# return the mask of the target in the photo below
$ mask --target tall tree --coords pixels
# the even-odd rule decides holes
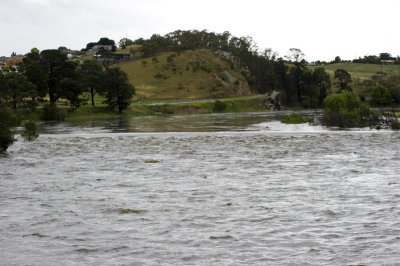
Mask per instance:
[[[101,58],[101,62],[104,67],[107,68],[111,65],[112,61],[112,52],[108,50],[102,49],[101,48],[98,52],[98,56],[99,54]]]
[[[40,64],[40,57],[39,50],[35,48],[32,48],[30,53],[26,54],[23,59],[22,64],[20,64],[19,68],[24,74],[28,79],[31,82],[36,85],[36,89],[38,93],[37,96],[42,98],[45,97],[48,91],[47,78],[47,74],[42,68]]]
[[[106,101],[105,101],[110,109],[118,108],[119,113],[120,113],[129,106],[131,98],[135,94],[135,90],[133,86],[129,82],[127,74],[118,67],[114,68],[109,68],[105,70],[103,82],[103,86],[101,92],[102,95],[106,97]]]
[[[84,100],[79,98],[79,97],[83,91],[81,86],[79,86],[78,77],[77,67],[77,63],[72,61],[68,61],[64,64],[62,69],[60,69],[62,78],[59,84],[60,88],[60,96],[68,100],[73,111],[80,106]]]
[[[102,66],[97,63],[96,61],[90,60],[85,60],[78,70],[79,72],[79,78],[80,82],[83,87],[83,88],[88,89],[89,92],[91,96],[91,102],[93,108],[94,106],[94,97],[98,90],[101,86],[103,70]]]
[[[112,51],[115,52],[116,50],[116,48],[115,41],[110,39],[106,37],[102,37],[97,43],[99,45],[111,45],[112,47]]]
[[[29,98],[33,98],[37,95],[36,86],[27,79],[24,75],[14,72],[10,72],[5,75],[5,88],[6,92],[4,93],[9,101],[11,101],[12,106],[14,110],[17,108],[17,104],[27,102]]]
[[[124,49],[128,46],[133,44],[134,42],[130,39],[126,38],[122,38],[119,42],[119,44],[118,42],[120,48]]]
[[[346,70],[342,69],[337,69],[334,73],[334,79],[335,79],[339,80],[335,83],[339,85],[340,91],[346,90],[350,91],[352,90],[350,86],[348,85],[352,82],[351,77],[351,76]]]
[[[53,49],[54,50],[43,50],[40,54],[40,63],[43,69],[47,74],[47,81],[49,97],[51,103],[55,103],[58,98],[62,97],[62,91],[60,87],[60,83],[63,78],[64,67],[71,67],[66,64],[67,60],[67,55],[57,50]]]
[[[278,85],[279,85],[278,89],[283,92],[283,101],[284,99],[285,103],[289,103],[292,102],[292,96],[295,95],[295,89],[293,85],[292,86],[293,82],[291,82],[291,77],[288,73],[288,66],[287,66],[282,58],[279,58],[274,64],[274,69],[276,73],[278,80]]]
[[[379,56],[380,59],[383,60],[390,60],[392,57],[390,53],[380,53]]]
[[[294,64],[294,70],[291,69],[291,73],[293,77],[294,85],[296,89],[297,93],[297,99],[300,103],[302,100],[302,94],[304,90],[304,85],[303,87],[301,77],[306,68],[306,63],[304,59],[304,54],[300,49],[296,48],[290,48],[288,53],[285,57],[291,62]]]
[[[331,88],[331,83],[329,74],[326,72],[324,68],[319,67],[319,68],[314,69],[313,74],[313,82],[319,91],[318,100],[319,98],[319,104],[322,104],[324,99],[328,94]]]

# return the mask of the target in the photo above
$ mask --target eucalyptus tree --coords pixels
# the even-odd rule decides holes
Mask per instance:
[[[44,98],[48,92],[47,75],[46,71],[42,67],[40,61],[40,56],[38,48],[32,48],[30,53],[26,54],[22,61],[22,64],[20,65],[20,69],[27,78],[31,82],[36,85],[37,97]]]
[[[27,77],[19,73],[11,72],[5,74],[4,79],[1,86],[2,95],[4,95],[6,101],[10,101],[14,110],[17,109],[17,104],[25,103],[37,95],[36,86],[31,82],[27,78]]]
[[[79,75],[79,79],[81,86],[89,91],[91,98],[91,104],[93,108],[95,105],[94,101],[94,97],[98,91],[101,86],[103,75],[103,67],[95,61],[93,60],[85,60],[82,65],[80,65],[78,69]]]
[[[334,79],[339,80],[335,83],[338,85],[339,85],[340,91],[349,90],[347,91],[352,91],[351,87],[348,85],[352,82],[351,77],[351,76],[346,70],[342,69],[337,69],[334,73]]]
[[[44,50],[40,53],[40,64],[42,68],[47,74],[47,82],[49,98],[51,103],[55,103],[59,98],[63,96],[63,92],[60,84],[64,77],[63,74],[65,66],[68,68],[72,66],[67,64],[66,63],[68,59],[66,54],[54,49]]]
[[[135,93],[135,89],[129,82],[127,74],[118,67],[113,68],[109,68],[105,70],[102,86],[101,93],[106,99],[105,103],[107,103],[109,109],[113,109],[118,108],[118,112],[120,113],[129,106],[131,99]]]
[[[297,48],[290,48],[288,53],[285,57],[285,58],[295,65],[294,66],[290,71],[292,76],[293,76],[294,86],[296,90],[297,94],[297,99],[300,103],[302,100],[302,96],[304,89],[303,83],[301,78],[303,74],[306,69],[306,63],[304,59],[305,54],[299,49]]]
[[[319,90],[319,94],[318,96],[320,106],[322,104],[324,99],[328,94],[328,93],[331,89],[331,83],[329,74],[326,72],[324,68],[319,67],[319,68],[314,69],[313,74],[313,82],[318,90]]]

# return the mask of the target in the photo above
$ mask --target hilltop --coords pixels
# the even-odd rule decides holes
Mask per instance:
[[[347,71],[351,75],[352,81],[351,86],[356,94],[362,96],[369,96],[370,91],[366,91],[365,85],[363,85],[363,81],[370,79],[374,79],[385,74],[400,74],[400,65],[388,65],[370,64],[362,63],[344,62],[339,63],[329,64],[319,66],[312,66],[311,69],[314,69],[320,67],[324,68],[329,75],[332,82],[332,90],[336,91],[339,89],[337,84],[335,84],[334,76],[334,72],[338,69],[343,69]],[[372,88],[369,89],[372,90]]]
[[[323,67],[330,75],[333,80],[334,71],[338,69],[343,69],[351,74],[352,78],[356,78],[365,79],[370,78],[375,75],[379,72],[394,73],[399,73],[400,69],[400,65],[387,65],[369,64],[345,62],[341,63],[329,64],[321,66],[316,67]],[[315,66],[311,68],[316,68]]]
[[[131,84],[135,86],[136,90],[136,94],[138,98],[156,98],[160,99],[179,98],[210,98],[214,99],[238,96],[251,95],[252,93],[246,79],[242,75],[235,67],[231,60],[226,59],[221,56],[203,49],[189,50],[178,53],[174,52],[165,52],[159,53],[154,56],[119,64],[120,68],[127,73]]]

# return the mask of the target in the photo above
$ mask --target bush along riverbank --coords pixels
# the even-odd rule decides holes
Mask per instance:
[[[352,92],[348,91],[344,91],[338,94],[333,94],[325,98],[324,103],[325,107],[323,116],[321,121],[323,125],[343,128],[368,127],[378,129],[399,129],[399,123],[394,113],[388,112],[371,110],[367,105],[361,103],[361,100]]]

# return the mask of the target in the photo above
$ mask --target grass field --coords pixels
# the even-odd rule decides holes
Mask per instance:
[[[358,79],[362,81],[363,80],[371,78],[372,76],[382,72],[387,73],[400,74],[400,65],[382,65],[370,64],[348,63],[335,63],[337,64],[332,64],[320,66],[314,66],[310,68],[314,69],[318,67],[323,67],[329,74],[331,79],[332,85],[332,90],[337,91],[339,86],[335,84],[334,76],[334,72],[338,69],[343,69],[350,73],[353,81],[350,85],[353,89],[356,94],[363,94],[360,89],[356,86],[354,82]]]
[[[393,73],[400,74],[400,65],[383,65],[369,64],[347,63],[339,63],[335,64],[331,64],[322,66],[331,76],[333,78],[334,71],[338,69],[343,69],[350,73],[353,79],[354,78],[367,79],[379,72]],[[316,68],[316,66],[311,68]]]

